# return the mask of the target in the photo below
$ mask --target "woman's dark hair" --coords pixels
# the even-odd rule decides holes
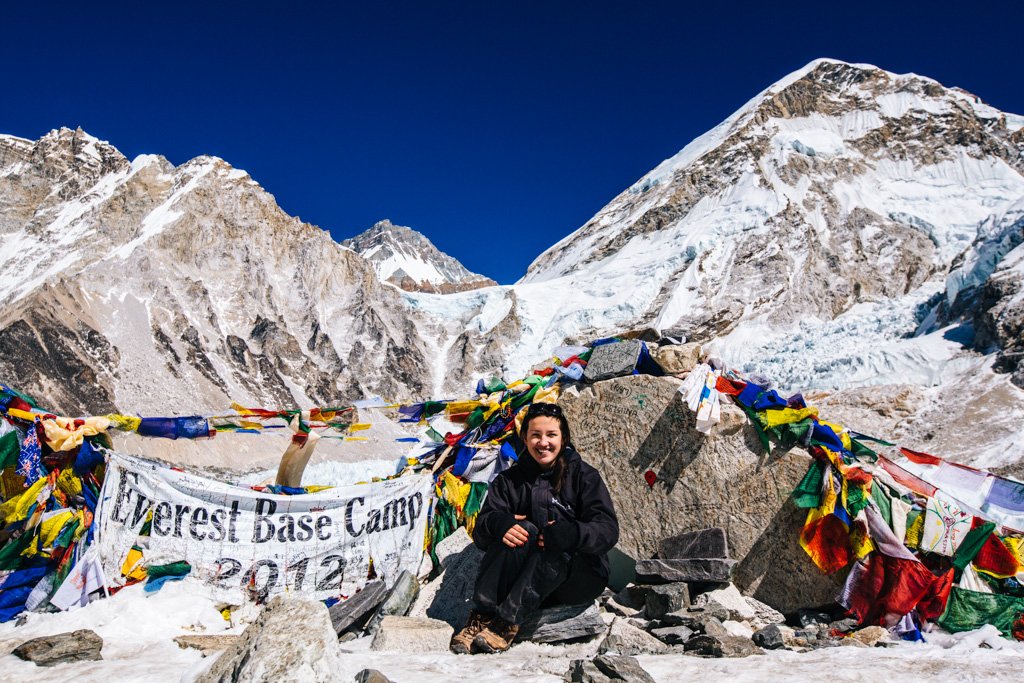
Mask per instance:
[[[571,442],[571,434],[569,424],[559,405],[551,403],[531,403],[528,408],[523,419],[519,435],[523,443],[527,444],[527,435],[530,422],[537,417],[549,417],[558,420],[562,440],[562,444],[552,469],[552,485],[555,492],[560,494],[567,467],[563,454]]]

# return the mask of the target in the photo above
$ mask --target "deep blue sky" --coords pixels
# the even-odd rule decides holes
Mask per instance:
[[[254,2],[6,3],[0,28],[0,132],[36,139],[55,126],[79,127],[113,144],[128,156],[158,152],[178,165],[199,154],[214,154],[251,173],[289,213],[330,230],[339,241],[386,217],[420,231],[471,269],[506,283],[515,281],[543,250],[581,225],[618,193],[772,82],[820,56],[875,64],[895,72],[911,71],[969,90],[999,109],[1024,114],[1020,28],[1024,23],[1023,2],[832,3],[716,2],[386,2],[357,3]]]

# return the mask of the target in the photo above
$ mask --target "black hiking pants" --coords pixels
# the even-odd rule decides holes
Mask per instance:
[[[477,610],[483,613],[495,614],[510,624],[522,624],[525,618],[542,606],[583,604],[593,601],[602,593],[607,584],[607,578],[596,572],[585,557],[539,548],[536,544],[538,532],[534,524],[526,520],[517,522],[529,533],[529,539],[524,545],[512,548],[499,541],[493,544],[482,559],[475,587],[474,598]]]

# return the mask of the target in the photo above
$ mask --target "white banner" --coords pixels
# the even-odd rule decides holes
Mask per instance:
[[[110,454],[98,509],[97,542],[105,575],[112,581],[121,576],[121,566],[151,510],[153,514],[150,535],[143,551],[147,562],[166,563],[181,560],[191,563],[193,575],[210,584],[219,599],[236,604],[253,595],[298,591],[320,598],[352,595],[368,581],[371,561],[375,575],[391,585],[403,568],[415,572],[421,559],[432,481],[429,475],[413,475],[376,483],[347,486],[299,496],[277,495],[241,488],[172,469],[158,463],[119,454]]]

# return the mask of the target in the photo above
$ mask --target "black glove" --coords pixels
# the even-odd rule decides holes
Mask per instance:
[[[578,547],[580,539],[580,530],[577,522],[569,520],[559,520],[543,529],[544,545],[545,549],[547,549],[558,552],[572,552]]]

